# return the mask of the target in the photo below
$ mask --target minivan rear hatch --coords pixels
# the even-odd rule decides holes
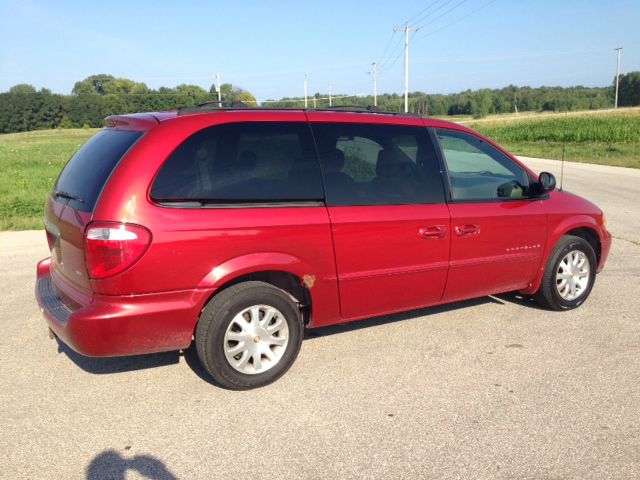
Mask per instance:
[[[52,258],[51,274],[56,291],[66,303],[84,305],[90,302],[92,297],[90,281],[85,263],[84,246],[84,234],[86,226],[91,220],[99,197],[112,172],[120,160],[136,141],[142,136],[143,132],[111,129],[104,129],[87,141],[72,157],[59,175],[48,199],[45,211],[45,227]]]

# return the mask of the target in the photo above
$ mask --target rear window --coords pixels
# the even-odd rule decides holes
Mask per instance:
[[[142,132],[121,131],[113,130],[102,130],[85,143],[72,157],[62,171],[54,187],[53,192],[57,192],[61,201],[68,201],[71,207],[86,212],[93,212],[96,203],[102,189],[116,165],[126,152],[142,134]]]
[[[266,203],[320,201],[324,196],[321,173],[308,124],[299,122],[243,122],[210,127],[196,133],[183,142],[169,157],[157,175],[151,190],[151,197],[161,203],[187,201],[197,201],[214,204],[237,203]]]

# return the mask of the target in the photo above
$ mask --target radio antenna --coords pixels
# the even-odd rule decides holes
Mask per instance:
[[[561,167],[560,180],[559,191],[562,191],[563,187],[563,175],[564,171],[565,151],[565,146],[566,138],[563,142],[562,148]]]
[[[563,189],[563,177],[564,173],[565,153],[566,143],[567,139],[568,119],[568,109],[569,105],[568,100],[568,93],[569,92],[565,91],[565,126],[563,132],[562,154],[561,159],[561,166],[560,181],[559,190],[562,191]]]

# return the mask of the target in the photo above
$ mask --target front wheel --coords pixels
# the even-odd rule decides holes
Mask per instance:
[[[265,282],[251,281],[234,285],[224,290],[209,302],[201,314],[196,331],[196,349],[201,362],[207,372],[220,384],[235,391],[260,387],[273,382],[285,373],[293,363],[299,351],[303,335],[303,328],[299,309],[288,294]]]
[[[582,304],[588,297],[594,284],[597,266],[595,252],[589,243],[581,237],[566,235],[559,240],[548,259],[541,285],[536,295],[536,299],[541,305],[554,310],[567,310],[575,308]]]

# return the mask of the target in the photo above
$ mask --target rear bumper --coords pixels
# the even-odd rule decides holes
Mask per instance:
[[[74,309],[64,304],[56,294],[52,282],[49,258],[39,262],[37,269],[36,299],[51,330],[66,344],[78,353],[88,356],[121,356],[175,350],[188,347],[191,342],[193,333],[200,311],[213,292],[213,289],[200,289],[125,296],[94,296],[92,302]]]

